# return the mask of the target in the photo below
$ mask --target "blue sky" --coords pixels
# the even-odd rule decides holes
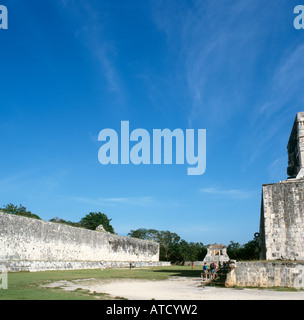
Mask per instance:
[[[77,222],[90,211],[101,211],[108,215],[116,232],[122,236],[137,228],[154,228],[178,233],[186,241],[229,244],[230,240],[244,243],[252,239],[259,226],[262,184],[286,179],[287,155],[286,146],[296,113],[304,110],[304,30],[296,30],[293,25],[294,16],[293,9],[301,1],[219,0],[184,1],[152,0],[139,1],[69,0],[36,1],[32,0],[0,0],[0,4],[7,6],[9,15],[8,30],[0,30],[1,79],[0,84],[0,131],[1,137],[0,204],[22,204],[45,220],[56,217]],[[207,166],[205,174],[198,176],[187,176],[187,165],[101,165],[98,160],[98,151],[101,145],[97,138],[101,129],[110,128],[120,131],[120,123],[124,120],[130,121],[130,129],[143,128],[150,132],[154,129],[207,129]]]

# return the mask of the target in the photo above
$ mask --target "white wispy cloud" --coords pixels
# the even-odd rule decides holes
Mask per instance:
[[[71,200],[99,206],[106,205],[126,205],[145,206],[154,205],[158,203],[158,201],[154,199],[154,198],[150,196],[134,197],[119,197],[103,198],[99,198],[77,197],[73,197],[67,196],[68,200]]]
[[[149,196],[144,196],[142,197],[118,197],[99,199],[101,201],[107,203],[113,203],[126,204],[144,206],[154,204],[156,203],[156,201],[153,197]]]
[[[288,105],[288,101],[301,93],[303,91],[299,91],[304,80],[304,73],[300,71],[303,70],[304,64],[303,58],[304,54],[304,44],[300,44],[296,47],[287,49],[274,71],[273,76],[264,95],[264,102],[258,109],[260,115],[267,116],[272,115],[277,113],[281,113],[283,108],[284,108],[283,112],[286,112],[294,107],[292,105]],[[302,93],[300,97],[304,103],[304,100]]]
[[[80,0],[75,3],[75,1],[67,0],[59,0],[59,4],[71,18],[77,22],[77,27],[74,32],[75,38],[79,40],[87,49],[95,60],[97,65],[100,70],[101,74],[107,82],[107,89],[115,94],[115,97],[122,102],[124,98],[124,87],[122,79],[119,74],[119,69],[115,66],[116,50],[113,41],[107,36],[106,27],[106,22],[108,18],[104,12],[99,11],[94,7],[88,1]]]
[[[240,1],[230,2],[228,7],[226,1],[221,0],[217,1],[191,1],[191,5],[188,1],[156,1],[154,8],[154,20],[159,29],[166,34],[169,51],[177,59],[175,83],[178,78],[183,79],[180,86],[187,91],[188,109],[188,120],[190,127],[196,121],[203,119],[210,123],[216,121],[217,123],[229,120],[230,116],[235,114],[244,106],[240,103],[244,94],[244,87],[250,87],[250,81],[254,72],[255,62],[261,52],[261,45],[268,31],[263,28],[263,22],[268,20],[267,13],[268,5],[264,4],[265,11],[260,12],[258,3],[250,1]],[[258,12],[259,16],[259,23],[255,23],[255,16]]]
[[[226,196],[239,199],[246,199],[252,196],[253,194],[253,192],[236,189],[223,189],[212,187],[208,187],[210,188],[201,188],[200,191],[201,192],[203,193],[217,195]]]
[[[274,161],[279,158],[285,157],[286,167],[287,165],[287,153],[286,148],[295,116],[297,112],[303,111],[304,105],[304,96],[302,88],[302,84],[304,81],[304,73],[300,71],[304,69],[304,45],[300,44],[293,48],[288,47],[282,55],[281,59],[273,67],[272,75],[266,83],[263,91],[259,93],[259,98],[257,102],[250,111],[251,116],[247,131],[240,140],[240,149],[246,159],[245,167],[250,165],[265,154],[271,150],[274,158],[269,160]],[[286,172],[285,169],[282,173],[282,179]],[[254,149],[251,144],[254,143]]]

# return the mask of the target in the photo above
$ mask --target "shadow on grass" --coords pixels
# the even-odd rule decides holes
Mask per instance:
[[[176,269],[172,270],[168,269],[162,269],[158,270],[153,270],[153,272],[160,273],[170,273],[169,277],[170,276],[185,277],[201,277],[201,270],[195,269],[191,270],[193,269],[188,270],[182,269]]]

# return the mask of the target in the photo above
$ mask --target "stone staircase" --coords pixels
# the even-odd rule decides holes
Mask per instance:
[[[222,268],[218,270],[217,271],[214,278],[212,278],[212,276],[209,272],[207,275],[207,279],[202,277],[202,281],[201,282],[203,286],[211,285],[218,286],[225,286],[226,278],[228,273],[230,269],[228,268]]]

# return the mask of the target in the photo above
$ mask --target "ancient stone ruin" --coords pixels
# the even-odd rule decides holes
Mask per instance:
[[[289,178],[286,180],[271,184],[266,184],[262,186],[262,197],[260,223],[260,237],[261,251],[260,258],[268,260],[304,260],[304,112],[298,113],[294,122],[287,148],[288,152],[288,166],[287,171]]]
[[[227,247],[222,244],[210,244],[207,249],[207,253],[205,257],[203,262],[209,264],[213,262],[216,262],[217,264],[221,263],[222,264],[229,261],[230,260],[228,255],[227,254]]]
[[[142,264],[147,265],[165,265],[165,262],[159,262],[159,244],[155,242],[128,237],[121,236],[103,231],[96,231],[50,222],[28,218],[6,213],[0,212],[0,265],[6,267],[8,271],[32,271],[55,270],[90,269],[96,269],[106,267],[128,267],[131,260],[137,265]]]
[[[304,112],[299,112],[296,117],[292,130],[288,144],[287,148],[288,152],[288,163],[287,174],[292,178],[300,179],[304,177]]]

